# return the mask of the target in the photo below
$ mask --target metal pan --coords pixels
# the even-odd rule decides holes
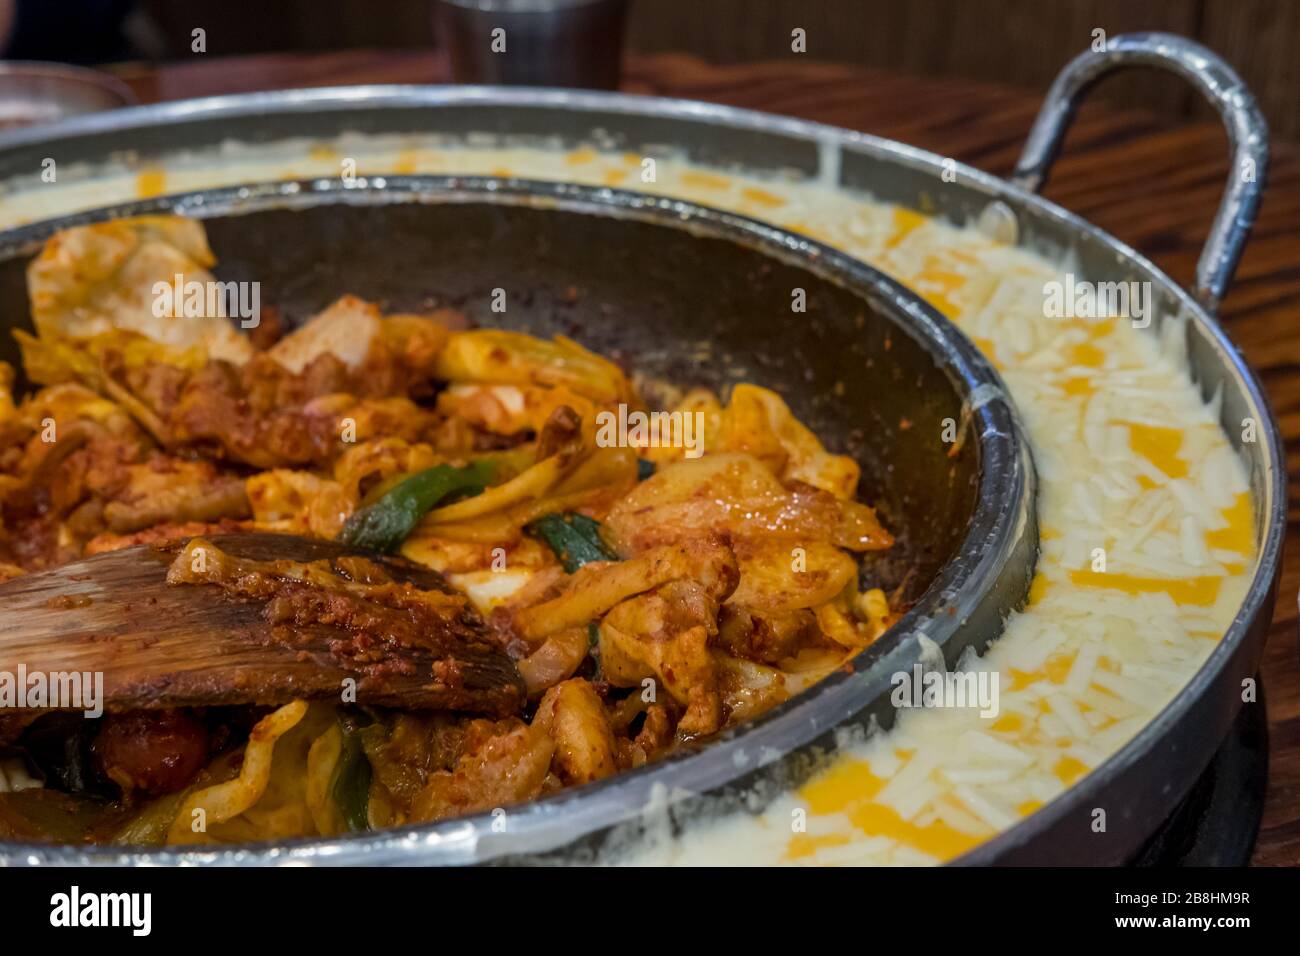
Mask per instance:
[[[376,862],[482,861],[527,852],[596,852],[615,826],[633,818],[661,792],[683,790],[702,795],[691,813],[721,812],[761,789],[774,793],[799,781],[847,723],[891,725],[891,675],[925,662],[921,633],[941,647],[950,667],[969,646],[981,653],[1028,591],[1037,550],[1032,464],[1000,380],[975,347],[912,292],[848,256],[749,219],[677,201],[575,186],[480,179],[400,178],[346,185],[334,180],[212,191],[106,209],[70,220],[107,219],[167,209],[203,217],[224,279],[256,279],[291,321],[304,319],[348,291],[406,309],[437,299],[457,305],[475,319],[546,335],[565,332],[604,352],[624,356],[637,372],[678,384],[720,387],[749,380],[789,395],[795,414],[864,467],[863,492],[898,536],[898,546],[863,568],[867,581],[901,591],[915,605],[893,630],[841,671],[771,712],[696,748],[599,783],[510,810],[504,833],[489,814],[344,840],[208,852],[162,851],[129,855],[132,860],[264,861],[278,858]],[[55,220],[12,232],[0,244],[0,305],[8,315],[25,312],[24,268],[41,241],[71,221]],[[116,861],[121,849],[25,848],[0,850],[12,859]],[[498,286],[516,303],[498,315],[488,309]],[[942,441],[945,420],[965,425],[955,445]],[[791,313],[791,290],[803,289],[807,312]]]
[[[1249,93],[1222,59],[1192,42],[1160,33],[1114,37],[1101,52],[1085,53],[1066,67],[1048,95],[1011,183],[959,164],[952,182],[950,160],[894,142],[818,124],[706,104],[607,94],[488,88],[365,87],[252,95],[149,107],[66,123],[58,133],[17,132],[0,139],[0,179],[29,180],[53,142],[64,162],[101,163],[124,151],[143,162],[175,154],[178,142],[195,151],[233,140],[262,143],[294,137],[330,138],[346,131],[371,134],[438,131],[455,140],[474,134],[504,143],[589,144],[654,153],[668,145],[693,162],[763,171],[788,170],[962,223],[995,216],[1019,243],[1049,256],[1073,255],[1079,271],[1101,280],[1150,282],[1158,315],[1185,315],[1188,359],[1203,395],[1221,394],[1221,424],[1249,469],[1260,555],[1247,596],[1224,638],[1182,693],[1118,753],[1049,805],[962,858],[967,863],[1124,862],[1168,814],[1206,765],[1241,704],[1240,685],[1258,666],[1279,576],[1286,503],[1281,439],[1258,382],[1215,320],[1215,310],[1232,277],[1262,192],[1267,160],[1266,129]],[[1127,245],[1034,193],[1045,179],[1074,107],[1091,82],[1116,68],[1149,65],[1184,76],[1218,108],[1229,131],[1233,163],[1227,191],[1201,258],[1193,291],[1184,290]],[[455,839],[411,837],[411,861],[483,857],[471,824],[462,824],[460,850],[449,850]],[[1098,840],[1088,827],[1092,807],[1124,807],[1111,817],[1108,836]],[[339,847],[322,847],[318,853],[285,847],[284,853],[334,860]],[[1240,422],[1249,417],[1259,424],[1257,442],[1243,443]]]

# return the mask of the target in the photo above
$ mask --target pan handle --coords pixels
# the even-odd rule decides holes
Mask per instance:
[[[1018,186],[1036,193],[1046,182],[1078,103],[1096,80],[1118,69],[1136,66],[1162,68],[1187,80],[1217,109],[1226,127],[1233,160],[1223,197],[1197,265],[1194,295],[1213,314],[1228,288],[1254,222],[1266,178],[1268,155],[1268,128],[1252,94],[1234,70],[1218,55],[1191,40],[1167,33],[1131,33],[1106,40],[1104,51],[1090,50],[1075,57],[1056,77],[1032,126],[1011,180]]]

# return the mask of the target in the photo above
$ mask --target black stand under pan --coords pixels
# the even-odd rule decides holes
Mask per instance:
[[[1143,867],[1194,866],[1245,866],[1251,859],[1262,815],[1268,768],[1268,727],[1261,683],[1258,702],[1242,707],[1228,735],[1191,791],[1133,859],[1133,865]]]

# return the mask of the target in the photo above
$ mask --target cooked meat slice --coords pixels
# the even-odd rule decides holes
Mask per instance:
[[[459,759],[454,770],[436,772],[412,802],[411,817],[413,822],[431,821],[478,811],[490,810],[534,798],[539,794],[549,772],[555,745],[551,737],[540,727],[529,727],[516,719],[494,724],[487,721],[474,721],[467,736],[466,752]]]
[[[243,523],[235,520],[224,520],[217,522],[188,522],[177,524],[165,523],[127,534],[117,534],[106,532],[97,535],[87,542],[84,549],[84,557],[129,547],[140,544],[178,541],[193,537],[200,536],[234,533],[242,529]]]
[[[709,649],[710,639],[717,633],[718,602],[701,585],[688,581],[674,581],[620,604],[606,615],[600,626],[600,655],[604,677],[616,686],[637,686],[648,677],[654,677],[687,711],[676,728],[682,737],[710,734],[721,728],[724,717],[717,685],[717,667]]]
[[[888,548],[893,540],[867,505],[839,499],[829,492],[793,481],[787,488],[756,456],[738,453],[719,453],[668,465],[644,481],[614,506],[604,523],[611,542],[622,554],[635,554],[664,544],[687,540],[708,533],[729,535],[733,540],[752,537],[790,539],[797,543],[821,541],[855,552]]]
[[[571,676],[588,656],[589,640],[586,628],[570,628],[551,635],[533,652],[516,663],[524,682],[531,698]]]
[[[200,460],[183,460],[157,454],[145,463],[126,466],[126,485],[104,506],[103,516],[109,530],[118,534],[130,533],[162,523],[212,522],[225,518],[238,519],[248,517],[250,510],[243,480],[233,475],[220,473],[211,462]]]
[[[718,645],[734,656],[764,663],[775,664],[794,655],[809,637],[817,634],[817,621],[812,611],[805,609],[773,613],[764,612],[741,605],[729,604],[723,607],[719,622]]]
[[[763,616],[773,618],[798,610],[816,607],[834,599],[857,581],[858,565],[849,553],[823,541],[809,540],[739,538],[732,541],[740,572],[739,584],[728,600],[728,604],[746,607]]]
[[[621,601],[670,581],[689,580],[698,583],[706,594],[720,602],[733,592],[739,579],[735,557],[729,547],[710,537],[701,540],[656,548],[629,560],[620,562],[591,562],[574,573],[559,596],[518,612],[514,620],[518,629],[527,640],[536,640],[560,630],[583,625],[598,618]]]
[[[614,736],[603,704],[590,683],[581,679],[569,679],[549,689],[540,701],[534,723],[548,732],[555,743],[552,767],[566,785],[587,783],[611,775],[616,769]]]
[[[265,356],[257,356],[242,368],[214,361],[192,375],[181,390],[173,406],[158,410],[168,425],[169,445],[197,447],[260,468],[330,463],[356,442],[373,437],[393,437],[416,441],[433,428],[437,417],[404,398],[366,398],[369,390],[352,378],[339,360],[329,353],[318,356],[298,374],[290,373]]]

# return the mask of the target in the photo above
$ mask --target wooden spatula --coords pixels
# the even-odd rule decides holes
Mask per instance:
[[[348,677],[355,681],[355,703],[411,709],[455,709],[505,715],[519,710],[525,699],[523,682],[511,659],[491,640],[482,618],[468,604],[414,642],[372,641],[363,665],[335,652],[351,635],[335,625],[273,623],[265,601],[241,599],[212,584],[168,584],[167,573],[183,542],[168,546],[142,545],[103,554],[53,570],[15,578],[0,585],[0,670],[16,675],[20,664],[30,673],[102,673],[105,711],[241,704],[276,705],[298,698],[345,698]],[[284,535],[252,533],[214,536],[208,540],[225,554],[249,560],[312,562],[359,554],[379,563],[395,582],[407,582],[422,590],[452,591],[438,574],[400,559],[354,550],[336,543]]]

